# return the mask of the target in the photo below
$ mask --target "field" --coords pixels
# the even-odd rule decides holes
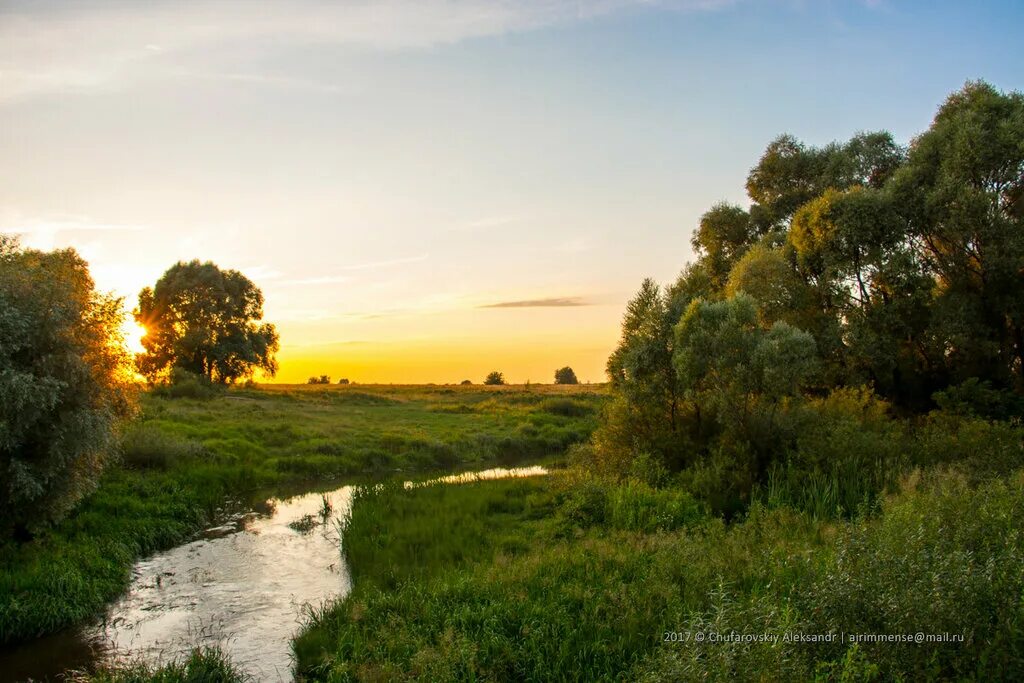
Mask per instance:
[[[266,386],[202,395],[143,394],[140,417],[122,434],[121,463],[107,471],[98,488],[67,519],[27,543],[8,542],[0,551],[0,643],[10,643],[48,633],[93,617],[128,585],[131,564],[141,556],[185,541],[226,509],[241,506],[274,492],[329,489],[344,480],[381,478],[396,472],[428,472],[495,463],[502,464],[558,458],[570,444],[586,440],[596,425],[605,394],[601,386],[458,387],[438,386]]]

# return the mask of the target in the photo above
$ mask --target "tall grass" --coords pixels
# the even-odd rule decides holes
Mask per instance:
[[[93,673],[81,673],[73,674],[67,679],[75,683],[243,683],[252,679],[235,668],[219,649],[195,649],[188,657],[178,660],[155,666],[139,662],[122,666],[104,667]]]
[[[604,506],[604,519],[566,536],[562,526],[528,518],[494,526],[498,538],[516,534],[517,523],[528,548],[513,554],[494,552],[494,543],[470,533],[472,547],[482,551],[464,558],[455,548],[427,563],[431,570],[381,582],[372,577],[389,571],[389,558],[416,561],[406,548],[430,537],[444,539],[459,509],[468,517],[484,517],[477,529],[486,529],[504,513],[487,513],[483,493],[492,487],[498,501],[507,497],[495,481],[472,488],[452,487],[444,498],[382,490],[373,508],[375,532],[348,537],[346,553],[356,558],[376,557],[356,570],[356,589],[349,598],[318,613],[295,644],[300,671],[313,681],[412,678],[452,680],[1016,680],[1024,675],[1024,534],[1024,474],[973,486],[959,473],[934,471],[880,502],[881,512],[849,521],[816,519],[810,513],[754,505],[744,519],[729,524],[707,519],[670,531],[650,533],[618,530],[616,526],[637,526],[637,504]],[[966,642],[872,643],[786,641],[786,635],[839,633],[962,634]],[[548,517],[555,519],[572,507],[557,478],[528,495],[553,501]],[[770,635],[778,642],[694,640],[695,633]],[[403,526],[415,510],[422,515],[414,537],[390,532]],[[649,491],[625,486],[621,499],[648,500]],[[667,639],[668,634],[691,634],[685,642]],[[419,501],[387,503],[388,498]],[[457,530],[451,544],[463,542]]]

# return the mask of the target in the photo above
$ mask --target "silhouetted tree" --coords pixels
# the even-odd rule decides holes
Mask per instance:
[[[555,371],[555,384],[563,384],[574,385],[579,383],[576,375],[571,367],[566,366]]]
[[[468,379],[464,379],[460,384],[463,385],[472,385],[472,381]]]
[[[130,357],[124,346],[121,329],[124,317],[121,299],[96,292],[87,264],[71,249],[48,252],[21,249],[15,240],[0,235],[0,509],[0,534],[5,536],[15,530],[26,536],[30,527],[59,519],[93,488],[112,450],[115,425],[132,411],[132,377]]]
[[[312,376],[308,378],[307,383],[311,385],[316,384],[322,384],[326,385],[331,383],[330,377],[327,375],[321,375],[320,377]]]
[[[263,315],[263,295],[251,281],[238,271],[221,269],[213,263],[196,261],[175,263],[152,288],[146,287],[140,293],[135,319],[148,330],[142,341],[146,351],[137,358],[140,371],[153,382],[172,368],[180,368],[215,382],[228,383],[252,375],[256,368],[273,377],[278,367],[274,355],[279,348],[278,335],[273,325],[260,322]]]
[[[505,380],[502,373],[498,371],[491,371],[487,376],[484,381],[484,385],[505,385]]]

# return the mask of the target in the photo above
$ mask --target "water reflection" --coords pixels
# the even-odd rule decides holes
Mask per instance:
[[[93,634],[116,661],[141,657],[150,661],[178,657],[198,645],[218,645],[243,669],[262,681],[291,679],[290,641],[302,619],[304,606],[347,594],[352,582],[339,550],[339,522],[350,509],[353,487],[344,487],[328,494],[308,494],[285,500],[273,500],[268,514],[250,513],[206,531],[200,539],[137,563],[129,592],[109,607],[105,622]],[[289,525],[308,517],[316,521],[314,526],[298,532]],[[333,508],[330,514],[321,514],[325,496]]]

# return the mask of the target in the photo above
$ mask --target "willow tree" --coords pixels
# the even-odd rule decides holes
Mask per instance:
[[[152,288],[146,287],[140,293],[135,318],[147,331],[141,342],[146,350],[136,359],[141,372],[153,382],[175,368],[200,376],[211,382],[228,383],[251,376],[257,369],[272,377],[278,369],[275,354],[280,346],[274,325],[263,323],[263,294],[249,279],[236,270],[223,270],[211,262],[193,261],[174,264]]]

